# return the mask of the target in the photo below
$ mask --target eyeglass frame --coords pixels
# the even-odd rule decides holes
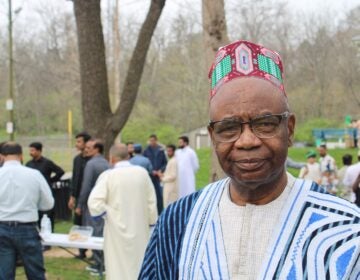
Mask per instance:
[[[280,119],[279,124],[277,128],[279,127],[282,121],[288,118],[292,114],[288,111],[286,111],[280,114],[269,114],[258,116],[248,121],[243,122],[241,121],[236,124],[240,124],[240,133],[239,133],[237,138],[233,140],[229,141],[219,141],[217,142],[225,143],[229,143],[237,141],[243,132],[243,125],[245,124],[249,124],[249,126],[253,134],[260,139],[270,139],[276,136],[277,132],[277,130],[272,136],[268,137],[259,137],[256,132],[254,132],[252,125],[253,122],[259,119],[270,117],[274,116],[279,118]],[[226,118],[225,120],[215,121],[209,121],[208,126],[215,134],[214,128],[214,124],[226,121]],[[238,118],[232,118],[232,120],[238,120]]]

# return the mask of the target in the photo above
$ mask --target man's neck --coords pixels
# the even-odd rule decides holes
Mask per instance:
[[[236,182],[235,180],[231,180],[230,185],[230,193],[231,199],[234,203],[238,205],[243,206],[247,204],[264,205],[269,203],[279,197],[284,190],[287,184],[287,175],[285,171],[276,179],[254,187],[249,187],[240,183]]]
[[[35,161],[39,161],[42,157],[42,155],[39,155],[41,156],[35,157],[32,159]]]
[[[4,163],[12,161],[16,161],[20,163],[21,163],[21,157],[20,157],[16,155],[9,155],[4,158]]]

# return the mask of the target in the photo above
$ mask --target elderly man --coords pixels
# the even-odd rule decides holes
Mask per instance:
[[[84,171],[84,175],[81,190],[75,211],[76,215],[83,215],[83,225],[92,226],[94,229],[93,236],[103,237],[103,231],[104,223],[102,219],[98,219],[96,220],[91,217],[87,204],[89,196],[96,183],[97,180],[101,173],[110,168],[108,161],[104,158],[103,154],[104,150],[104,145],[100,140],[96,139],[90,139],[85,145],[85,155],[91,158],[86,164]],[[102,273],[101,268],[102,260],[103,256],[102,252],[94,250],[93,253],[95,264],[86,267],[86,270],[90,270],[92,274],[97,275]]]
[[[99,178],[89,197],[88,204],[91,214],[96,217],[105,217],[104,240],[104,250],[106,267],[107,279],[115,279],[130,280],[135,279],[140,270],[141,264],[148,240],[150,236],[150,225],[155,224],[157,217],[156,194],[150,177],[147,171],[143,168],[139,166],[131,165],[128,160],[129,156],[126,145],[119,144],[112,147],[110,154],[110,160],[114,165],[114,169],[104,172]]]
[[[356,206],[346,201],[328,194],[314,182],[296,179],[286,172],[285,165],[288,149],[292,142],[296,117],[291,113],[283,85],[283,69],[281,60],[278,54],[264,47],[245,41],[238,41],[219,49],[213,66],[210,72],[211,86],[209,131],[219,161],[228,178],[211,184],[201,191],[188,196],[169,206],[160,218],[147,249],[140,277],[142,279],[322,279],[356,279],[360,272],[360,213]]]
[[[37,228],[38,212],[40,210],[45,211],[51,209],[55,203],[49,187],[45,179],[39,171],[26,167],[22,166],[22,148],[19,144],[12,142],[7,142],[2,147],[2,153],[4,157],[4,165],[0,170],[0,275],[0,279],[15,279],[16,261],[16,257],[20,256],[24,266],[26,275],[28,279],[45,279],[45,273],[42,250],[39,233]]]

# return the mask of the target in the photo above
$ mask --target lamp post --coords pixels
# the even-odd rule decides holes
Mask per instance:
[[[14,141],[15,139],[14,128],[14,98],[13,77],[13,47],[12,26],[13,22],[12,17],[12,0],[8,0],[8,16],[9,22],[8,26],[9,44],[9,87],[9,98],[6,103],[6,108],[9,112],[9,121],[7,124],[6,128],[7,132],[10,136],[10,141]]]

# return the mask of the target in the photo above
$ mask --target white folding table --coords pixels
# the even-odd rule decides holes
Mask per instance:
[[[68,248],[88,249],[97,250],[103,250],[103,243],[104,239],[101,237],[91,237],[87,239],[89,240],[83,241],[70,241],[69,238],[69,234],[64,234],[52,233],[48,235],[41,235],[42,239],[42,244],[46,246],[56,246]]]
[[[46,235],[40,234],[42,239],[42,245],[47,246],[55,246],[59,247],[63,249],[69,253],[75,256],[75,254],[66,248],[90,249],[95,250],[103,250],[103,246],[104,238],[100,237],[89,237],[88,240],[84,241],[71,241],[69,240],[69,236],[70,235],[66,234],[50,233],[52,234]],[[102,279],[102,273],[103,263],[101,264],[100,279]],[[91,263],[84,259],[82,261],[87,262],[85,263],[91,264]]]

